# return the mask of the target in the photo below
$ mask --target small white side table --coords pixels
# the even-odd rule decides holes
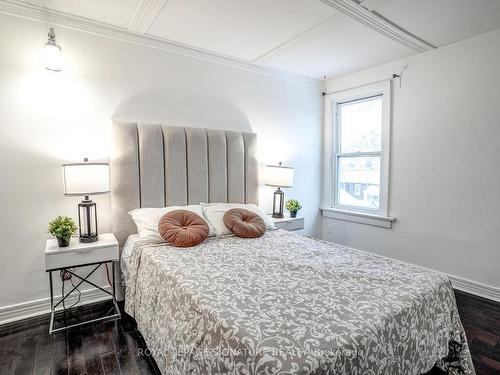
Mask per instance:
[[[75,239],[71,240],[70,246],[59,248],[56,239],[50,239],[46,241],[45,256],[45,268],[49,275],[50,297],[51,316],[49,328],[49,334],[69,329],[78,326],[99,321],[120,319],[121,316],[116,299],[115,286],[115,262],[119,260],[119,246],[115,236],[111,233],[99,234],[99,240],[92,243],[82,243]],[[114,313],[94,319],[60,327],[54,328],[55,312],[65,310],[56,308],[74,291],[83,283],[89,284],[105,293],[110,295],[112,299]],[[60,300],[54,304],[53,276],[52,273],[57,270],[57,276],[61,270],[80,280],[69,292],[62,295]],[[112,293],[90,281],[89,278],[98,268],[107,263],[111,263],[112,267]],[[80,276],[70,269],[86,266],[94,266],[90,272],[84,276]]]
[[[304,229],[304,218],[302,217],[291,218],[290,216],[286,216],[282,218],[274,218],[270,215],[269,215],[271,219],[274,223],[275,227],[278,228],[289,231],[293,231],[297,230]]]

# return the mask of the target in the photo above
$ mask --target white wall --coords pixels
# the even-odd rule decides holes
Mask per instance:
[[[60,73],[46,71],[40,59],[48,30],[47,25],[5,15],[0,17],[0,77],[0,226],[1,230],[0,271],[0,307],[48,297],[48,284],[43,255],[47,224],[50,219],[61,214],[75,217],[78,198],[63,197],[60,163],[88,157],[92,160],[107,159],[109,154],[111,118],[177,125],[253,131],[258,133],[261,164],[282,162],[295,168],[297,177],[293,188],[286,191],[286,196],[300,199],[304,203],[302,213],[306,218],[306,234],[318,235],[321,222],[319,214],[322,108],[320,89],[163,51],[56,27],[57,41],[62,47],[65,60],[64,70]],[[110,231],[110,210],[109,195],[95,197],[98,207],[100,232]],[[261,190],[262,205],[269,210],[273,189],[264,186]]]
[[[500,288],[500,72],[500,30],[489,33],[407,59],[327,81],[328,92],[344,89],[388,78],[409,63],[403,74],[400,89],[398,80],[394,80],[391,164],[390,197],[389,214],[398,218],[392,230],[331,219],[324,219],[324,237],[332,241],[421,265],[469,280]]]

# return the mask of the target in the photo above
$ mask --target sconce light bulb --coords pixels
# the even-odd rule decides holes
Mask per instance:
[[[45,69],[53,71],[57,71],[57,72],[61,71],[62,65],[62,51],[60,46],[56,44],[54,29],[50,28],[48,35],[48,40],[46,44],[45,43],[44,53]]]

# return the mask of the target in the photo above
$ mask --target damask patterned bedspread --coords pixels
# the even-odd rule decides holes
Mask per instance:
[[[315,240],[280,230],[274,230],[257,239],[243,239],[235,237],[212,238],[193,248],[176,248],[163,244],[138,242],[129,260],[129,273],[126,283],[126,312],[134,317],[152,355],[164,374],[335,374],[371,375],[424,374],[435,365],[449,374],[475,374],[451,285],[447,278],[429,270],[362,251]]]

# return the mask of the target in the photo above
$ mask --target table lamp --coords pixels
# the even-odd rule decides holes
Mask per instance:
[[[265,185],[277,187],[277,189],[274,193],[273,200],[273,212],[272,217],[277,218],[283,218],[284,193],[280,188],[287,187],[293,187],[294,168],[282,166],[281,161],[278,166],[272,165],[266,166],[266,172]]]
[[[109,163],[103,163],[89,162],[86,157],[83,163],[67,163],[62,165],[63,172],[64,194],[70,196],[84,196],[84,199],[78,205],[78,211],[79,233],[80,242],[86,243],[98,241],[97,214],[96,205],[88,196],[92,194],[100,194],[109,192]]]

